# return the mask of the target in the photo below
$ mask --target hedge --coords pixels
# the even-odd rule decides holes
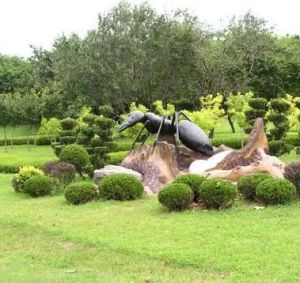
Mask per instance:
[[[34,144],[34,139],[35,139],[36,143],[36,145],[51,145],[51,138],[47,136],[42,136],[36,136],[35,138],[33,136],[29,136],[28,139],[30,144]],[[15,137],[13,140],[13,145],[23,145],[27,144],[27,137],[21,136],[23,137]],[[4,146],[5,144],[5,143],[4,139],[0,139],[0,146]],[[11,143],[11,139],[8,138],[7,142],[9,146]]]
[[[0,164],[0,173],[9,174],[15,174],[19,172],[20,167],[24,166],[29,165],[29,164],[10,165]],[[30,166],[31,165],[38,168],[42,168],[43,164],[34,164],[30,163]]]

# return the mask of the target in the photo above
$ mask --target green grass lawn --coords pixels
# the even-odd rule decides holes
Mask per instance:
[[[0,208],[0,227],[1,231],[0,252],[0,282],[265,282],[299,282],[300,274],[299,264],[300,260],[300,202],[285,206],[269,207],[263,210],[254,210],[252,205],[239,203],[231,209],[223,211],[201,211],[193,210],[180,213],[168,213],[159,204],[156,197],[146,197],[138,201],[124,202],[94,202],[79,206],[68,205],[62,196],[48,197],[37,199],[14,193],[10,185],[11,175],[0,175]]]
[[[16,166],[25,165],[43,165],[46,161],[58,159],[57,158],[54,153],[52,148],[49,146],[37,146],[29,145],[29,149],[27,145],[21,145],[17,146],[13,146],[13,148],[8,147],[8,152],[5,152],[5,147],[0,147],[0,165]]]

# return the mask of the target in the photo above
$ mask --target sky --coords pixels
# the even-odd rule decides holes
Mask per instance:
[[[119,0],[0,0],[0,53],[25,57],[29,57],[32,53],[30,45],[50,49],[54,40],[59,36],[63,34],[67,35],[74,32],[83,37],[87,31],[96,27],[98,14],[104,14],[119,3]],[[177,8],[186,9],[191,13],[198,16],[201,21],[215,28],[219,28],[225,25],[233,15],[240,16],[250,11],[256,16],[262,17],[267,20],[270,25],[275,27],[275,32],[280,35],[291,34],[300,34],[300,0],[204,0],[147,0],[148,3],[159,12],[170,12],[176,10]],[[133,4],[139,4],[146,1],[134,0],[126,1]]]

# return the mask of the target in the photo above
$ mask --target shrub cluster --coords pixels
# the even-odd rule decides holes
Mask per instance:
[[[183,183],[174,183],[164,186],[160,192],[159,191],[158,199],[161,204],[167,208],[172,211],[178,211],[186,209],[190,206],[192,202],[194,197],[193,192],[189,186]]]
[[[109,199],[116,200],[133,200],[142,197],[143,192],[144,188],[142,183],[133,176],[128,174],[119,173],[117,174],[113,174],[105,177],[100,181],[99,186],[99,196],[104,199],[111,200]]]
[[[268,174],[262,173],[253,173],[253,174],[242,176],[239,180],[237,184],[237,188],[244,198],[252,201],[256,199],[256,190],[258,185],[263,181],[267,179],[273,179],[271,178],[273,177]]]
[[[200,175],[194,174],[184,174],[186,175],[181,175],[176,178],[173,183],[180,183],[188,185],[191,189],[193,191],[194,201],[198,201],[200,197],[200,187],[204,180],[205,182],[206,178],[206,177]]]
[[[289,181],[288,180],[276,179],[266,179],[259,184],[256,190],[256,193],[257,199],[265,203],[266,204],[283,204],[287,203],[291,201],[295,198],[296,194],[296,189],[294,185]]]
[[[76,182],[78,183],[73,183],[68,186],[67,187],[65,193],[65,199],[70,203],[76,205],[83,204],[88,202],[96,198],[97,196],[97,192],[94,184],[93,184],[89,182]]]
[[[37,176],[44,175],[43,171],[33,166],[25,166],[21,167],[18,173],[14,176],[12,181],[14,189],[16,192],[20,192],[24,191],[24,183],[29,179],[34,176]]]

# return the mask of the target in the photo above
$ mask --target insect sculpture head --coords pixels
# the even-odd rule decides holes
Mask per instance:
[[[130,113],[128,118],[120,125],[119,132],[123,131],[128,128],[133,126],[137,123],[140,122],[144,122],[145,118],[145,114],[143,112],[139,111],[134,111]]]

